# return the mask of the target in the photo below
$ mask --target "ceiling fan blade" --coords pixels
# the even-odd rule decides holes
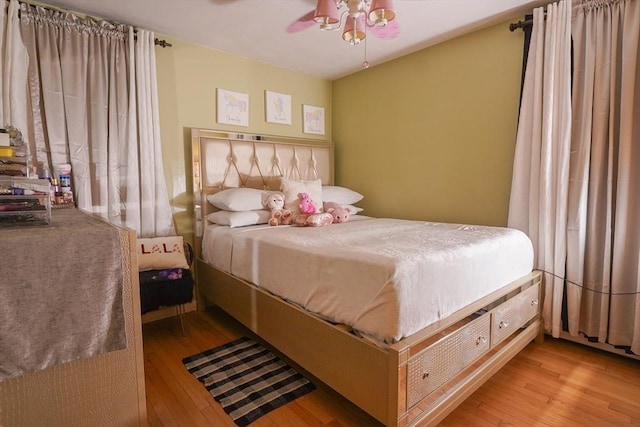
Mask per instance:
[[[397,18],[388,22],[385,27],[379,27],[374,25],[369,27],[368,30],[369,31],[376,36],[382,39],[392,39],[398,36],[400,31],[399,23]]]
[[[314,25],[315,24],[314,17],[315,9],[309,12],[296,20],[287,27],[286,32],[289,33],[293,33],[301,31]]]

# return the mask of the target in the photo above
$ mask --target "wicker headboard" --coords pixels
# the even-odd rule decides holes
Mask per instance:
[[[334,179],[333,144],[325,141],[301,139],[199,129],[191,129],[192,149],[195,226],[194,235],[197,252],[206,221],[201,220],[214,208],[206,202],[206,196],[226,188],[239,187],[247,187],[274,190],[279,190],[281,178],[310,180],[321,179],[324,185],[333,185]]]

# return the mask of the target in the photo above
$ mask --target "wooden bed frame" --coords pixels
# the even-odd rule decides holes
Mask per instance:
[[[333,185],[333,145],[327,142],[192,129],[195,217],[196,281],[199,309],[214,303],[287,357],[387,426],[435,425],[440,421],[534,339],[541,342],[543,338],[541,310],[543,294],[540,272],[534,271],[474,303],[387,348],[380,347],[347,331],[344,327],[327,322],[255,286],[212,267],[201,259],[199,251],[206,213],[213,209],[206,201],[206,196],[224,188],[244,186],[258,188],[278,189],[280,177],[295,179],[321,179],[325,185]]]

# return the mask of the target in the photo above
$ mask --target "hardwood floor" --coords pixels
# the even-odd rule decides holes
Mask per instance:
[[[640,426],[640,362],[566,341],[547,338],[543,345],[531,344],[510,362],[444,420],[441,426]],[[248,333],[241,325],[219,310],[211,309],[205,312],[190,312],[185,315],[188,333],[186,337],[182,336],[179,322],[174,318],[157,321],[143,325],[144,349],[148,419],[149,426],[236,426],[201,384],[186,371],[181,362],[182,358],[228,342]],[[320,384],[316,390],[258,419],[251,427],[278,426],[380,426],[378,422],[333,391]]]

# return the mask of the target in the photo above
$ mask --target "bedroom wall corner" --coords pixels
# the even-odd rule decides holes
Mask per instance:
[[[193,204],[191,156],[191,128],[197,128],[324,140],[330,141],[332,130],[331,82],[326,80],[196,45],[169,37],[161,36],[174,45],[170,48],[156,48],[158,89],[164,169],[177,232],[193,244]],[[218,124],[216,120],[216,88],[249,94],[249,127]],[[265,90],[291,95],[292,125],[285,125],[265,122]],[[325,107],[325,135],[303,133],[302,104]]]
[[[362,205],[367,215],[506,226],[519,103],[523,37],[522,32],[510,32],[506,22],[429,47],[418,52],[359,72],[333,82],[333,137],[336,149],[336,183],[351,187],[365,195]]]

